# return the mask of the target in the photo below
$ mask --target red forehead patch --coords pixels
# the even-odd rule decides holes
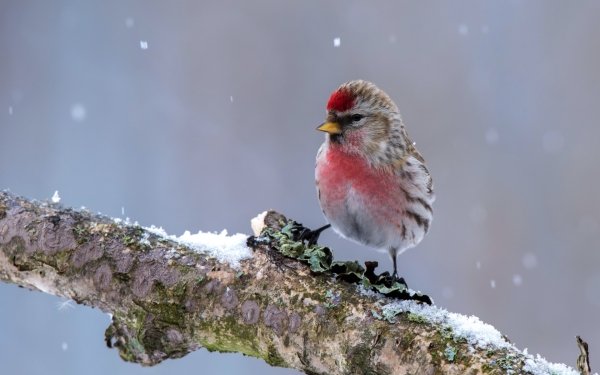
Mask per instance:
[[[354,104],[354,99],[352,95],[348,92],[344,90],[338,90],[332,93],[327,104],[327,110],[333,110],[341,112],[346,111],[352,108]]]

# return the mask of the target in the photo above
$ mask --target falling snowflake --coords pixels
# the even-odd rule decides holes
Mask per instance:
[[[70,299],[67,300],[58,302],[57,303],[57,307],[59,311],[64,311],[68,309],[72,309],[76,307],[75,306],[73,303],[74,301]]]
[[[333,44],[335,48],[340,47],[341,43],[341,38],[337,37],[335,39],[334,37]]]
[[[71,117],[74,121],[78,122],[82,122],[86,119],[87,113],[86,109],[83,105],[79,103],[75,103],[71,108]]]
[[[523,266],[527,269],[532,269],[536,267],[537,265],[537,257],[532,253],[525,253],[522,258],[522,262]]]
[[[513,283],[515,286],[519,286],[522,285],[522,278],[519,274],[515,274],[514,276],[513,274]]]
[[[143,51],[144,50],[148,49],[148,42],[143,40],[140,40],[140,47]]]

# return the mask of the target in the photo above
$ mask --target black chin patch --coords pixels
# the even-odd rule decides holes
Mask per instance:
[[[342,134],[330,134],[330,141],[334,143],[341,143],[342,139]]]

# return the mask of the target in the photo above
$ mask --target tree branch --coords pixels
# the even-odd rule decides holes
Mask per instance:
[[[3,192],[0,196],[0,280],[70,299],[112,314],[112,323],[105,332],[108,347],[117,347],[123,359],[145,365],[154,365],[168,358],[176,358],[202,347],[212,351],[242,353],[263,359],[271,365],[294,368],[309,374],[450,374],[503,373],[536,374],[544,368],[560,369],[564,373],[576,373],[562,365],[552,365],[522,353],[511,345],[477,344],[467,335],[454,331],[448,320],[430,318],[414,300],[400,304],[375,293],[361,293],[355,284],[333,279],[331,272],[313,273],[306,264],[282,255],[273,241],[253,241],[253,257],[242,261],[239,270],[170,239],[151,233],[139,226],[118,223],[109,218],[42,202],[31,201]],[[285,218],[271,211],[265,218],[264,223],[274,231],[280,231]]]

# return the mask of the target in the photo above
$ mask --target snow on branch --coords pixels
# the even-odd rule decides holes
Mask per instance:
[[[87,212],[60,207],[56,198],[51,202],[32,201],[0,191],[0,280],[74,300],[78,303],[99,308],[113,316],[105,335],[107,345],[118,349],[122,359],[144,365],[154,365],[168,358],[176,358],[202,347],[212,351],[241,353],[260,358],[274,366],[295,368],[308,374],[476,374],[578,374],[563,364],[552,364],[519,350],[495,329],[477,318],[460,315],[427,304],[428,298],[395,284],[393,293],[400,299],[383,296],[374,281],[373,266],[364,268],[355,263],[343,265],[332,261],[328,248],[308,246],[293,236],[297,224],[274,212],[263,214],[253,224],[255,236],[202,233],[171,237],[159,228],[145,228]]]

